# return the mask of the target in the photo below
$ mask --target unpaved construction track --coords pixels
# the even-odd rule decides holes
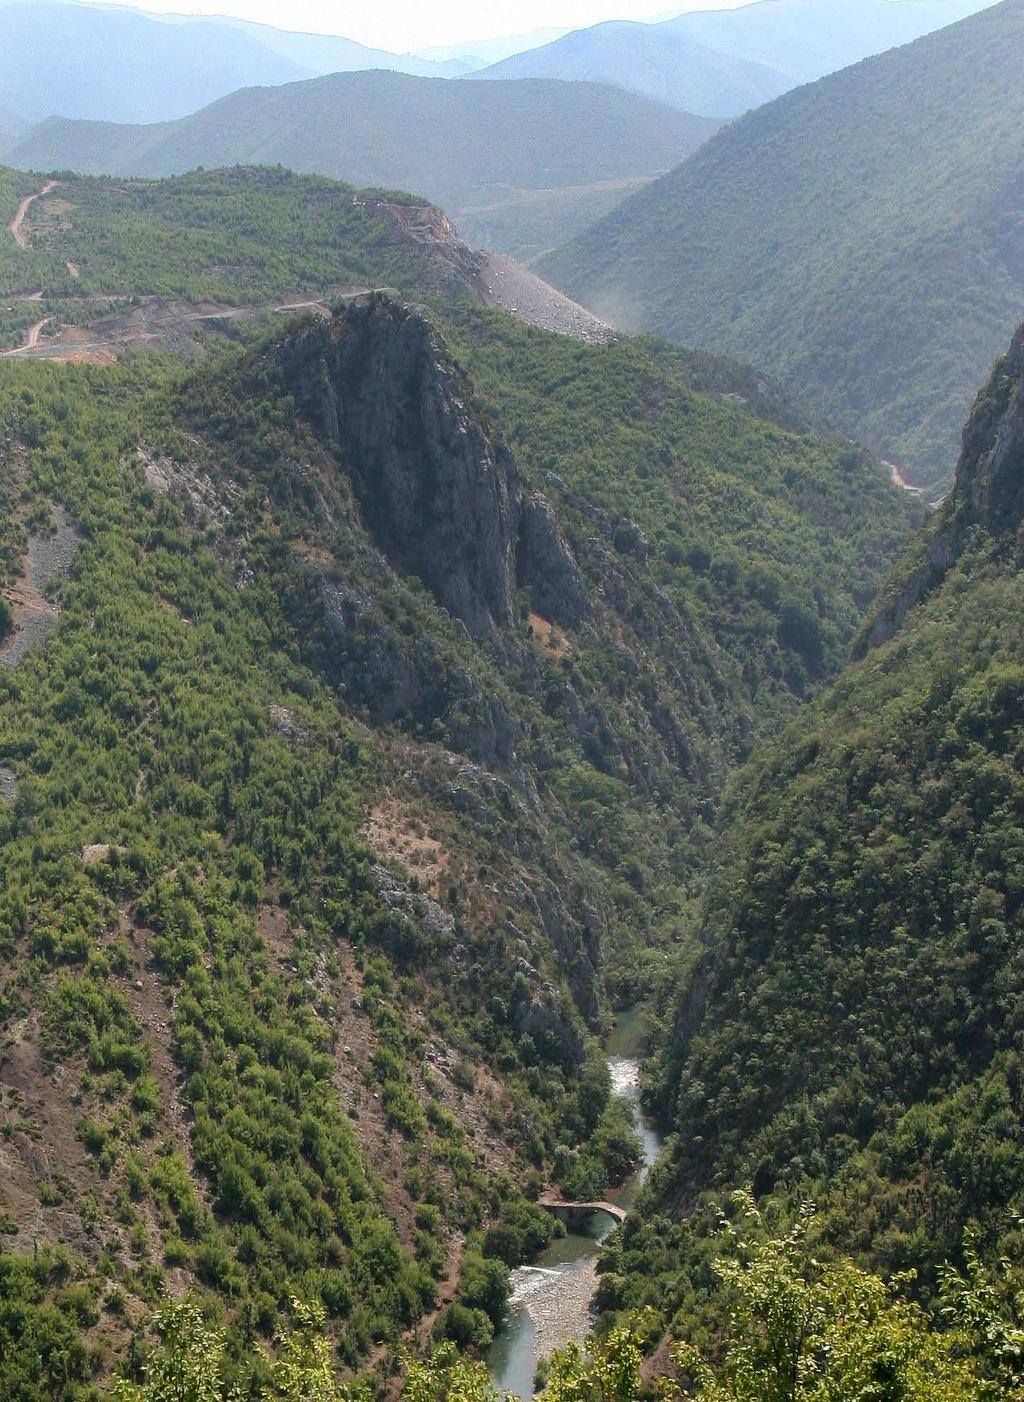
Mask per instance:
[[[24,228],[25,220],[29,209],[36,200],[46,195],[56,188],[59,182],[52,180],[45,183],[39,191],[23,198],[19,204],[14,217],[9,226],[10,231],[20,248],[27,249],[29,245],[27,234]]]
[[[14,356],[26,351],[36,350],[39,346],[41,334],[46,325],[52,320],[52,316],[47,316],[32,324],[26,329],[23,341],[21,346],[10,350],[0,351],[0,358]]]
[[[324,290],[303,289],[270,305],[226,305],[213,302],[194,304],[180,298],[132,297],[132,305],[96,319],[97,293],[81,298],[47,294],[46,290],[13,295],[12,300],[46,300],[52,314],[27,328],[19,345],[0,351],[0,355],[110,363],[126,345],[139,343],[192,357],[202,353],[202,330],[258,319],[270,314],[305,313],[329,317],[329,306],[375,290],[401,296],[395,289],[335,286]],[[525,323],[598,345],[616,338],[613,329],[506,255],[470,249],[445,214],[429,206],[409,206],[357,193],[352,200],[392,224],[391,242],[419,245],[432,257],[434,277],[447,292],[463,290],[487,305],[504,308]],[[20,248],[29,248],[27,216],[34,201],[47,195],[62,182],[49,180],[35,193],[23,198],[9,227]],[[61,251],[71,278],[82,275],[78,263],[65,257],[69,249]],[[125,294],[104,294],[104,300],[124,302]],[[47,338],[41,334],[50,321],[58,323]]]

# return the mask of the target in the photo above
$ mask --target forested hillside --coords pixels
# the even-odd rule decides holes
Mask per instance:
[[[44,182],[52,187],[29,212],[30,246],[21,249],[8,236],[0,253],[1,296],[44,289],[43,309],[61,300],[97,298],[105,291],[132,297],[163,295],[202,301],[268,300],[303,287],[339,287],[390,278],[403,288],[430,287],[430,252],[393,235],[393,219],[351,187],[282,170],[250,168],[198,173],[172,180],[127,182],[65,178]],[[3,199],[11,211],[19,196],[41,190],[39,177],[3,170]],[[414,197],[394,195],[393,203],[424,208]]]
[[[756,734],[839,666],[859,612],[893,555],[910,510],[867,456],[773,423],[796,414],[764,387],[762,403],[737,405],[732,367],[650,345],[584,346],[478,310],[448,308],[448,335],[475,372],[477,390],[423,318],[378,296],[197,371],[133,352],[112,368],[7,362],[2,379],[6,639],[0,652],[2,829],[3,1225],[0,1391],[87,1397],[113,1364],[137,1375],[147,1351],[146,1321],[164,1289],[194,1287],[227,1328],[228,1374],[253,1389],[270,1367],[258,1344],[288,1324],[290,1295],[323,1303],[342,1365],[373,1366],[425,1312],[460,1343],[484,1341],[504,1307],[506,1270],[551,1230],[520,1195],[556,1173],[567,1192],[593,1197],[633,1151],[592,1044],[610,986],[625,989],[674,937],[726,770]]]
[[[958,431],[975,391],[1019,319],[1024,305],[1024,184],[1024,96],[1019,79],[1024,60],[1024,2],[1006,0],[961,23],[795,91],[725,129],[676,170],[641,193],[541,265],[542,274],[613,323],[716,349],[763,366],[824,411],[833,422],[903,468],[912,480],[936,489],[948,481]]]
[[[298,176],[279,167],[200,172],[161,182],[65,177],[45,179],[0,167],[0,220],[17,232],[0,240],[0,331],[6,354],[110,361],[123,346],[142,345],[193,357],[218,342],[247,335],[253,323],[315,307],[325,316],[330,302],[382,285],[414,297],[464,299],[514,308],[519,316],[590,340],[608,340],[610,329],[508,258],[470,250],[443,212],[419,199],[396,192],[360,191],[322,177]]]
[[[565,240],[655,176],[673,167],[716,130],[718,123],[669,108],[660,102],[599,83],[580,84],[533,80],[495,87],[490,84],[450,82],[379,71],[339,74],[278,87],[246,87],[178,121],[142,126],[60,120],[42,122],[4,154],[10,164],[27,169],[151,177],[243,163],[276,164],[365,186],[410,190],[443,207],[470,241],[527,259]]]
[[[1022,1117],[1020,908],[1021,782],[1024,688],[1021,531],[1024,514],[1024,329],[974,405],[952,494],[894,573],[860,639],[861,660],[738,775],[722,813],[721,852],[699,919],[704,941],[679,998],[661,1086],[679,1135],[647,1206],[647,1220],[627,1223],[622,1249],[606,1262],[605,1305],[655,1298],[687,1329],[708,1304],[707,1260],[714,1250],[700,1193],[751,1183],[768,1217],[807,1198],[817,1204],[816,1252],[848,1251],[888,1272],[914,1270],[918,1295],[932,1297],[944,1262],[1005,1252],[1019,1271]],[[655,1213],[696,1208],[690,1223],[672,1228]]]

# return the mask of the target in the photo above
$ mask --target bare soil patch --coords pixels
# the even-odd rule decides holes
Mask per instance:
[[[487,253],[480,255],[482,262],[479,285],[484,300],[493,305],[501,306],[528,324],[594,344],[606,344],[616,338],[612,328],[507,255]]]
[[[528,621],[532,630],[532,637],[535,647],[544,655],[559,659],[568,655],[570,648],[566,637],[554,627],[552,623],[538,614],[531,612],[528,616]]]
[[[375,855],[384,860],[395,862],[410,876],[416,876],[421,889],[436,895],[440,893],[441,882],[450,865],[450,859],[441,842],[431,835],[426,821],[404,809],[397,801],[388,800],[372,811],[362,831]]]

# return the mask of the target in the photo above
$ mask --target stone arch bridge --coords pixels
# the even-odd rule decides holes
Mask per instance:
[[[538,1200],[538,1206],[550,1212],[571,1227],[579,1224],[585,1216],[595,1212],[602,1212],[609,1216],[618,1224],[624,1222],[627,1215],[626,1211],[621,1207],[606,1201],[572,1201],[564,1198],[552,1190],[544,1194]]]

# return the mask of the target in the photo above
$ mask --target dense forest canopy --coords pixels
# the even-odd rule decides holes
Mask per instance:
[[[0,1395],[25,1402],[499,1401],[482,1359],[506,1317],[516,1275],[597,1206],[615,1225],[580,1280],[596,1331],[541,1363],[534,1385],[550,1402],[987,1402],[1024,1395],[1024,969],[1020,956],[1024,727],[1024,328],[974,401],[952,487],[934,512],[851,435],[889,446],[933,486],[948,479],[951,415],[1018,311],[1019,0],[1006,0],[952,30],[794,93],[738,124],[559,260],[672,340],[617,334],[509,260],[470,249],[441,210],[419,198],[261,165],[148,178],[0,172],[0,595]],[[469,121],[443,155],[457,164],[507,87],[534,166],[558,123],[521,107],[525,87],[570,89],[598,162],[632,96],[575,84],[449,84]],[[415,79],[365,73],[301,91],[392,93],[417,136],[429,127]],[[646,1036],[641,1091],[609,1035],[623,1009]],[[550,165],[535,208],[539,239],[571,171]],[[709,345],[773,363],[781,377],[680,342],[696,325]],[[266,105],[242,93],[239,121],[259,145]],[[649,1176],[654,1151],[637,1095],[668,1138]],[[490,172],[523,195],[515,165]]]
[[[679,1133],[642,1213],[628,1224],[602,1289],[606,1306],[655,1300],[690,1328],[707,1306],[707,1194],[750,1183],[766,1212],[787,1214],[804,1198],[818,1204],[815,1237],[821,1252],[851,1252],[887,1274],[912,1270],[920,1299],[934,1299],[946,1262],[1004,1254],[1020,1265],[1023,1174],[1020,1128],[1022,1114],[1020,908],[1022,669],[1020,528],[1024,463],[1024,336],[1022,331],[974,406],[952,494],[895,572],[861,641],[862,658],[739,772],[722,811],[720,852],[699,917],[704,948],[684,986],[663,1063],[661,1092]],[[693,1211],[688,1224],[666,1231],[661,1212]]]

